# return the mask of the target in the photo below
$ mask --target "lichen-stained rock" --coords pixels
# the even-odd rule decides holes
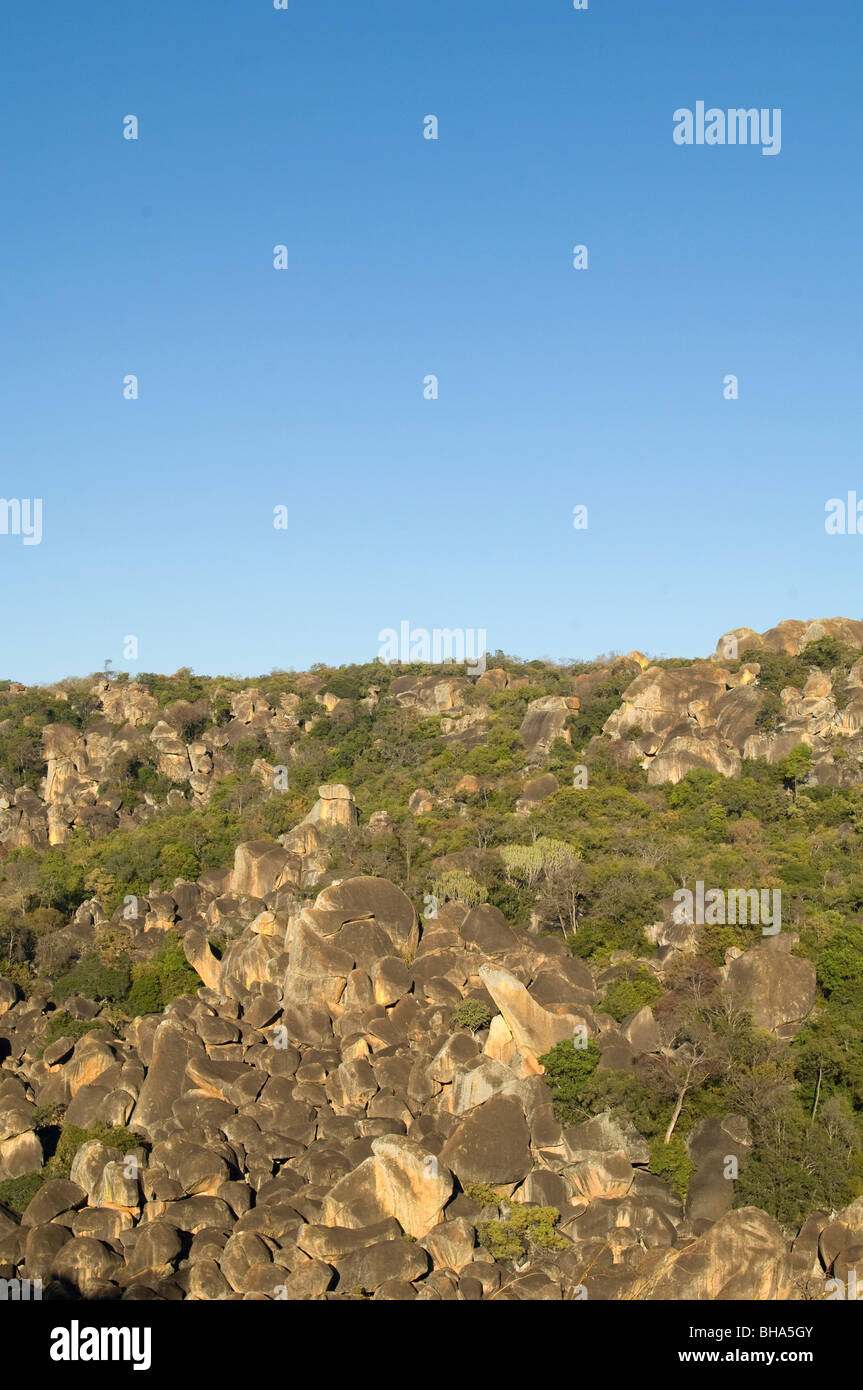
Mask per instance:
[[[392,944],[392,954],[411,959],[416,951],[419,938],[418,920],[412,902],[402,890],[385,879],[368,876],[361,876],[341,881],[323,890],[315,900],[314,911],[331,913],[341,917],[341,928],[349,924],[373,921],[386,932]]]
[[[692,667],[668,671],[656,666],[650,667],[633,681],[623,693],[621,707],[610,716],[603,727],[603,732],[612,737],[622,737],[636,726],[647,732],[665,731],[686,722],[693,702],[710,707],[725,686],[724,676],[718,668],[702,663]]]
[[[372,1140],[372,1156],[334,1185],[323,1201],[321,1218],[324,1225],[360,1228],[394,1217],[405,1232],[417,1238],[423,1236],[442,1219],[443,1208],[453,1191],[452,1174],[444,1163],[404,1136],[389,1134]]]
[[[645,1006],[622,1020],[621,1031],[636,1053],[655,1053],[660,1051],[662,1041],[660,1029],[649,1006]]]
[[[777,936],[731,960],[726,972],[727,986],[737,995],[751,1015],[755,1025],[785,1037],[792,1035],[809,1015],[815,1002],[816,984],[816,969],[813,962],[790,954],[791,941],[788,937]]]
[[[203,1047],[199,1040],[179,1028],[173,1019],[168,1018],[160,1024],[154,1038],[152,1061],[148,1069],[131,1121],[132,1127],[152,1139],[161,1138],[167,1124],[170,1132],[173,1104],[187,1087],[186,1068],[191,1056],[203,1056]]]
[[[721,1120],[712,1116],[701,1121],[687,1138],[687,1152],[696,1165],[696,1170],[689,1182],[686,1196],[687,1217],[692,1221],[715,1221],[732,1209],[735,1195],[735,1165],[728,1162],[735,1159],[737,1171],[744,1165],[752,1144],[748,1123],[741,1117],[730,1115]]]
[[[9,1103],[0,1100],[0,1144],[16,1136],[24,1134],[35,1128],[36,1107],[29,1103],[21,1097],[17,1097]]]
[[[41,1278],[45,1282],[54,1275],[56,1258],[60,1251],[73,1237],[73,1232],[63,1224],[52,1222],[42,1225],[32,1226],[27,1229],[25,1252],[25,1262],[28,1278]]]
[[[580,699],[574,696],[546,695],[530,702],[519,730],[520,736],[528,754],[529,761],[535,764],[545,758],[556,738],[563,738],[568,744],[572,740],[566,725],[568,718],[580,708]]]
[[[24,1176],[41,1168],[43,1161],[43,1152],[40,1140],[36,1133],[31,1130],[8,1138],[0,1144],[0,1181]]]
[[[82,1087],[97,1084],[103,1076],[115,1069],[117,1058],[110,1047],[96,1040],[95,1035],[91,1033],[85,1035],[77,1044],[71,1059],[64,1069],[64,1076],[69,1088],[69,1093],[73,1098]]]
[[[140,1204],[140,1193],[137,1177],[130,1175],[137,1170],[130,1166],[126,1157],[116,1160],[111,1160],[103,1168],[98,1186],[94,1195],[94,1205],[102,1209],[110,1210],[115,1209],[137,1214]]]
[[[499,955],[516,948],[518,944],[518,937],[509,925],[500,910],[488,904],[483,904],[471,910],[459,928],[459,933],[463,941],[472,949],[485,956]]]
[[[113,724],[118,725],[125,723],[134,727],[155,724],[159,713],[158,701],[143,688],[133,681],[113,682],[103,680],[94,685],[92,693],[99,699],[104,716]]]
[[[631,1125],[624,1125],[609,1111],[605,1111],[580,1124],[566,1129],[563,1134],[563,1146],[569,1162],[576,1163],[623,1152],[630,1164],[647,1164],[650,1160],[649,1145],[642,1135]]]
[[[758,1209],[747,1207],[729,1213],[716,1222],[704,1235],[690,1244],[669,1250],[646,1276],[636,1275],[632,1281],[630,1297],[653,1300],[707,1300],[734,1299],[773,1301],[789,1299],[791,1290],[788,1244],[782,1230],[774,1220]]]
[[[238,844],[235,852],[234,865],[230,881],[230,892],[265,900],[288,880],[292,856],[282,847],[265,839]]]
[[[741,754],[727,741],[720,739],[715,732],[701,737],[684,734],[669,739],[649,763],[648,770],[648,781],[653,785],[669,782],[677,783],[690,772],[700,768],[717,771],[727,777],[739,776],[742,764]]]
[[[169,1277],[183,1253],[183,1245],[177,1229],[166,1221],[153,1221],[139,1228],[139,1234],[126,1257],[124,1275],[127,1282],[144,1273],[151,1273],[163,1278]]]
[[[541,776],[527,780],[516,803],[516,812],[520,814],[527,813],[536,808],[546,799],[555,794],[559,789],[560,785],[557,778],[554,774],[548,773]]]
[[[14,982],[5,977],[0,977],[0,1016],[6,1013],[16,1002],[18,998],[18,990]]]
[[[330,1007],[338,1005],[354,965],[353,957],[319,935],[300,917],[293,922],[289,931],[289,961],[284,984],[284,999],[295,1004],[322,1003]]]
[[[414,709],[423,716],[431,716],[456,710],[463,705],[463,691],[468,683],[462,676],[443,679],[437,676],[408,676],[396,677],[390,684],[389,693],[402,707]]]
[[[390,1280],[399,1280],[408,1283],[421,1278],[429,1268],[429,1255],[422,1246],[397,1239],[367,1246],[343,1256],[336,1264],[339,1277],[339,1286],[348,1289],[361,1289],[368,1293],[373,1292]]]
[[[583,1159],[566,1169],[566,1175],[571,1182],[576,1192],[590,1201],[599,1198],[617,1198],[626,1196],[632,1185],[634,1174],[632,1166],[624,1151]]]
[[[187,961],[195,969],[204,985],[216,991],[220,990],[222,963],[211,950],[208,939],[202,931],[193,929],[185,933],[183,940],[183,948]]]
[[[238,939],[230,943],[222,958],[219,988],[232,997],[241,997],[267,983],[274,983],[279,980],[279,966],[284,951],[285,919],[279,914],[268,911],[258,915],[245,929]]]
[[[155,1144],[152,1149],[151,1162],[159,1165],[178,1183],[186,1196],[200,1195],[218,1196],[220,1186],[229,1178],[229,1166],[225,1159],[209,1147],[195,1143],[179,1135],[175,1135],[168,1139]]]
[[[360,1228],[334,1226],[310,1223],[303,1226],[297,1237],[297,1247],[311,1258],[330,1264],[352,1251],[387,1240],[398,1238],[403,1233],[395,1218],[386,1218],[377,1223]]]
[[[576,1028],[585,1024],[582,1016],[551,1013],[533,1000],[524,985],[508,970],[485,963],[479,970],[479,976],[500,1011],[515,1042],[522,1054],[529,1053],[536,1059],[560,1042],[574,1037]]]
[[[21,1226],[36,1226],[48,1223],[64,1213],[73,1211],[83,1206],[87,1200],[87,1194],[77,1183],[64,1179],[51,1179],[42,1185],[25,1209],[21,1219]]]
[[[158,754],[157,766],[161,774],[173,782],[182,782],[188,780],[191,770],[188,749],[172,728],[162,719],[155,724],[150,736]]]
[[[359,814],[352,794],[347,786],[340,784],[324,785],[319,787],[319,798],[305,819],[305,823],[312,824],[320,823],[326,827],[339,827],[350,828],[358,823]]]
[[[472,1263],[476,1246],[476,1232],[474,1226],[464,1218],[453,1218],[433,1227],[423,1238],[421,1244],[428,1251],[435,1269],[449,1269],[458,1272]]]
[[[54,1270],[57,1278],[85,1297],[95,1286],[111,1279],[122,1264],[121,1256],[102,1242],[93,1238],[81,1237],[65,1243],[55,1257]]]
[[[462,1115],[482,1104],[496,1095],[510,1093],[518,1088],[518,1079],[510,1068],[498,1061],[489,1057],[476,1058],[467,1067],[456,1069],[438,1108],[448,1114]]]
[[[469,1183],[507,1184],[523,1181],[531,1167],[530,1134],[520,1100],[507,1096],[496,1096],[466,1114],[449,1137],[440,1154],[440,1162],[453,1170],[463,1187]]]
[[[483,1052],[486,1056],[505,1065],[519,1079],[542,1074],[543,1069],[532,1051],[526,1048],[522,1051],[517,1044],[502,1014],[497,1014],[492,1018]]]
[[[371,970],[371,980],[375,1002],[384,1006],[394,1005],[401,997],[409,992],[411,985],[411,974],[404,962],[397,956],[386,956],[374,963]]]
[[[377,1185],[386,1214],[395,1217],[406,1233],[417,1238],[422,1237],[442,1219],[443,1209],[453,1190],[452,1174],[443,1162],[438,1162],[417,1144],[401,1135],[384,1135],[372,1141],[372,1148],[376,1165]]]

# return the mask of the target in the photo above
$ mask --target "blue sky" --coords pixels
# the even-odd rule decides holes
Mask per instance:
[[[151,0],[145,5],[11,0],[4,11],[0,95],[4,212],[0,222],[3,418],[1,496],[44,499],[42,544],[0,534],[0,580],[5,601],[0,674],[31,682],[93,671],[108,657],[118,669],[244,674],[374,658],[384,627],[486,629],[488,646],[524,656],[581,657],[638,647],[653,654],[703,655],[730,626],[769,627],[784,617],[861,616],[862,537],[825,534],[825,501],[863,487],[861,452],[859,73],[863,12],[858,0],[594,1],[577,13],[568,0],[291,0],[287,13],[262,0]],[[702,101],[717,107],[782,108],[782,153],[769,159],[756,147],[678,147],[672,139],[674,110]],[[574,244],[589,246],[589,270],[572,269]],[[289,246],[289,269],[273,269],[273,246]],[[572,529],[574,505],[588,505],[588,530]],[[723,399],[723,378],[738,375],[739,400]],[[122,659],[127,634],[139,638],[139,661]],[[439,140],[423,139],[425,115],[439,117]],[[126,114],[140,120],[138,141],[122,138]],[[139,400],[122,398],[128,373],[139,376]],[[439,376],[439,400],[424,400],[423,379]],[[273,529],[274,506],[288,507],[288,531]]]

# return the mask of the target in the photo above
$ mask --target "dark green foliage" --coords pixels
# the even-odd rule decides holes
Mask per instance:
[[[784,709],[783,703],[777,694],[768,691],[765,695],[755,717],[755,725],[759,730],[768,731],[775,729],[781,721]]]
[[[356,700],[361,698],[367,693],[358,677],[343,673],[337,673],[336,675],[329,677],[326,683],[326,691],[342,699]]]
[[[0,1204],[6,1206],[20,1217],[38,1191],[45,1179],[42,1172],[35,1172],[12,1179],[8,1179],[0,1182]]]
[[[170,1001],[180,995],[194,993],[200,986],[200,978],[187,961],[179,937],[174,932],[168,932],[159,953],[146,965],[135,969],[135,977],[124,1003],[124,1010],[132,1016],[162,1011]]]
[[[654,976],[643,966],[626,977],[619,979],[608,987],[602,1001],[602,1011],[609,1013],[618,1021],[652,1003],[664,993],[663,988]]]
[[[68,1178],[75,1155],[84,1143],[95,1140],[107,1147],[118,1149],[122,1155],[147,1146],[139,1135],[122,1127],[114,1127],[97,1123],[87,1128],[66,1125],[62,1127],[56,1148],[43,1170],[46,1178]]]
[[[603,725],[609,717],[620,705],[622,693],[631,682],[633,674],[629,673],[616,676],[609,676],[596,684],[590,695],[583,700],[580,709],[568,719],[567,726],[570,730],[573,744],[576,748],[583,748],[592,738],[600,733]]]
[[[73,969],[60,976],[54,985],[54,998],[59,1004],[75,993],[95,1001],[120,1001],[127,995],[131,984],[131,967],[127,957],[113,964],[107,964],[93,951],[84,956]]]
[[[576,1047],[572,1041],[566,1040],[555,1045],[553,1049],[538,1059],[545,1070],[545,1079],[551,1090],[555,1114],[560,1123],[569,1126],[588,1118],[581,1098],[586,1085],[596,1070],[601,1054],[598,1046],[589,1039],[584,1047]]]
[[[86,1020],[73,1018],[70,1014],[62,1010],[55,1010],[50,1016],[48,1027],[44,1036],[42,1052],[60,1037],[70,1037],[76,1040],[88,1033],[95,1030],[107,1029],[111,1031],[111,1025],[105,1020]]]
[[[650,1161],[649,1170],[666,1181],[677,1190],[681,1197],[685,1197],[689,1182],[697,1166],[688,1156],[684,1141],[677,1135],[673,1135],[671,1140],[667,1145],[659,1136],[650,1143]]]

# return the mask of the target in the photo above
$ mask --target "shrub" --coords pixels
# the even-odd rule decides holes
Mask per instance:
[[[77,1040],[92,1031],[111,1027],[105,1020],[86,1020],[73,1018],[70,1014],[62,1010],[55,1010],[50,1016],[40,1055],[55,1041],[61,1037],[71,1037]]]
[[[767,692],[755,716],[755,726],[760,730],[769,731],[774,729],[781,720],[784,710],[783,704],[778,695],[771,692]]]
[[[685,1196],[690,1180],[696,1168],[695,1163],[688,1156],[683,1139],[674,1135],[668,1145],[659,1137],[650,1142],[650,1156],[649,1171],[662,1178],[673,1186],[681,1197]]]
[[[455,869],[446,871],[432,883],[432,892],[440,902],[457,899],[470,907],[475,907],[487,901],[488,893],[468,872]]]
[[[538,1059],[545,1070],[545,1080],[551,1089],[555,1115],[559,1122],[565,1125],[572,1125],[585,1118],[584,1108],[580,1103],[582,1089],[595,1072],[601,1056],[600,1048],[589,1039],[585,1047],[576,1047],[571,1040],[564,1040]]]
[[[478,1240],[492,1255],[495,1260],[503,1261],[522,1258],[526,1253],[530,1244],[534,1244],[545,1250],[561,1251],[569,1248],[570,1242],[553,1228],[560,1217],[559,1209],[552,1207],[531,1207],[514,1203],[509,1205],[505,1219],[482,1222],[477,1228]]]
[[[168,931],[164,942],[158,953],[150,962],[134,969],[134,980],[125,1001],[126,1011],[133,1016],[148,1013],[161,1012],[171,1000],[181,995],[194,993],[201,985],[200,978],[186,960],[180,939],[176,933]]]
[[[43,1172],[39,1171],[0,1182],[0,1203],[5,1205],[18,1215],[22,1215],[29,1203],[36,1194],[45,1179]]]
[[[339,673],[328,678],[325,684],[326,693],[334,695],[341,699],[348,699],[355,700],[361,698],[364,692],[362,685],[358,678],[344,673]]]
[[[140,1136],[122,1127],[114,1127],[98,1123],[86,1128],[69,1125],[63,1126],[53,1155],[49,1158],[41,1174],[45,1179],[68,1178],[76,1154],[84,1143],[95,1140],[107,1147],[118,1149],[123,1155],[145,1145]]]
[[[122,959],[111,965],[105,964],[96,953],[90,953],[81,959],[73,969],[60,976],[54,987],[54,999],[60,1003],[73,994],[79,994],[94,1001],[107,1000],[118,1001],[126,995],[131,983],[131,971],[128,959]]]
[[[468,1183],[464,1189],[466,1196],[480,1208],[492,1205],[497,1206],[500,1201],[499,1195],[494,1188],[487,1184],[477,1183]]]
[[[462,1001],[457,1007],[453,1016],[453,1023],[456,1028],[467,1029],[474,1033],[489,1026],[492,1017],[490,1009],[483,1001],[469,998]]]
[[[640,967],[638,971],[625,978],[618,979],[609,986],[602,1001],[602,1010],[610,1014],[619,1022],[629,1015],[650,1004],[663,993],[662,987],[651,973],[644,967]]]

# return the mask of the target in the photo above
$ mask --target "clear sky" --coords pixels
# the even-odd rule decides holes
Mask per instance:
[[[765,628],[785,617],[862,616],[863,536],[827,536],[824,503],[863,486],[861,459],[861,0],[590,0],[586,12],[560,0],[292,0],[283,12],[269,0],[6,0],[0,46],[2,497],[43,500],[42,543],[1,534],[2,675],[31,682],[90,672],[109,657],[118,669],[238,674],[374,658],[384,627],[485,629],[488,646],[523,656],[586,657],[610,650],[703,655],[730,626]],[[701,101],[718,108],[782,108],[782,152],[766,158],[759,147],[675,145],[673,113]],[[573,269],[573,245],[588,246],[589,269]],[[138,116],[139,140],[123,139],[124,116]],[[123,660],[124,636],[138,637],[139,660]],[[588,506],[588,530],[573,529],[575,505]],[[726,375],[739,377],[739,400],[723,398]],[[423,138],[425,116],[438,116],[439,140]],[[139,400],[123,399],[127,375],[139,377]],[[439,377],[439,399],[424,399],[426,375]],[[272,265],[277,244],[289,247],[288,270]],[[288,507],[288,530],[273,528],[276,506]]]

